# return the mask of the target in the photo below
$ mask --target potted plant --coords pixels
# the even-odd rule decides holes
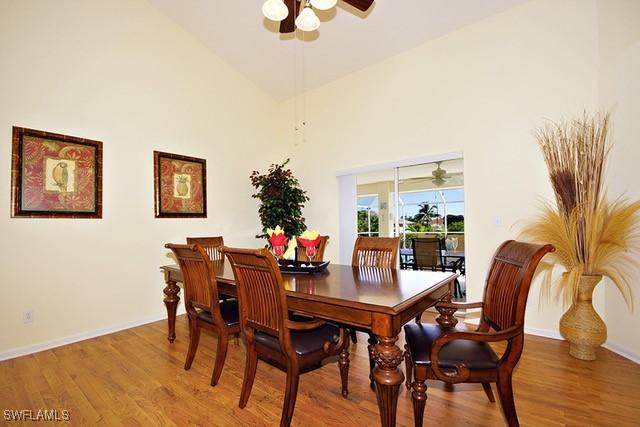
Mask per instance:
[[[258,191],[251,196],[260,200],[259,214],[263,228],[262,233],[255,237],[260,238],[268,238],[267,229],[274,229],[278,226],[282,227],[286,236],[299,236],[306,230],[305,219],[301,214],[305,204],[309,199],[290,169],[284,167],[289,163],[289,158],[281,164],[272,164],[265,175],[257,171],[253,171],[250,177],[251,183]]]
[[[549,257],[565,270],[554,283],[552,279],[553,265],[545,270],[541,296],[549,296],[552,286],[556,285],[557,297],[562,296],[565,304],[571,304],[560,320],[560,333],[570,344],[570,354],[578,359],[592,360],[596,358],[596,349],[605,342],[607,334],[606,325],[591,305],[594,287],[606,276],[620,290],[628,306],[633,309],[632,283],[639,265],[637,254],[640,249],[640,234],[638,226],[640,202],[621,198],[609,200],[603,190],[603,173],[609,148],[610,115],[601,113],[590,116],[585,113],[582,117],[557,123],[549,124],[538,129],[536,137],[541,148],[547,165],[556,201],[555,205],[547,203],[536,219],[525,226],[524,236],[538,242],[551,243],[557,250]]]

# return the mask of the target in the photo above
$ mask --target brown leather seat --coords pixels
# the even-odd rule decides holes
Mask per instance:
[[[230,299],[222,301],[219,305],[221,314],[225,324],[228,326],[239,325],[239,314],[238,303],[237,299]],[[202,310],[198,314],[199,319],[208,323],[213,324],[212,316],[210,311],[206,310]]]
[[[438,364],[441,369],[455,369],[458,364],[463,363],[470,369],[478,370],[487,369],[496,369],[499,358],[490,346],[484,342],[460,339],[452,341],[442,348],[438,356]],[[436,339],[445,333],[450,330],[445,329],[438,325],[428,324],[411,324],[404,327],[407,349],[410,353],[413,364],[420,366],[431,366],[430,356],[433,343]]]
[[[326,324],[319,328],[307,331],[291,331],[290,333],[292,346],[297,355],[301,357],[311,356],[315,353],[319,353],[326,357],[323,348],[324,342],[328,342],[337,343],[339,338],[340,328],[330,324]],[[264,345],[276,351],[281,351],[278,338],[261,332],[256,332],[255,336],[256,342]]]

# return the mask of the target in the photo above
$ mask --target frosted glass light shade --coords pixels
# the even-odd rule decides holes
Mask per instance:
[[[320,25],[320,20],[310,6],[305,6],[305,7],[296,19],[295,23],[298,28],[303,31],[314,31],[318,29]]]
[[[273,21],[281,21],[285,19],[288,15],[289,11],[283,0],[266,0],[262,7],[262,11],[265,17]]]
[[[332,8],[337,5],[337,0],[311,0],[311,3],[313,7],[319,10],[327,10]]]

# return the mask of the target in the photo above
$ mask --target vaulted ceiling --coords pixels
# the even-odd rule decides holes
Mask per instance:
[[[337,8],[325,12],[317,11],[322,23],[319,31],[305,34],[299,31],[296,35],[278,35],[278,24],[265,19],[261,12],[262,0],[149,0],[154,6],[192,34],[224,60],[277,100],[289,98],[300,91],[314,88],[472,23],[528,0],[377,0],[368,12],[364,13],[340,1]]]

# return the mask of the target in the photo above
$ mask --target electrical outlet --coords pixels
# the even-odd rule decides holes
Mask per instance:
[[[23,323],[29,323],[33,322],[33,310],[31,309],[29,309],[23,312]]]

